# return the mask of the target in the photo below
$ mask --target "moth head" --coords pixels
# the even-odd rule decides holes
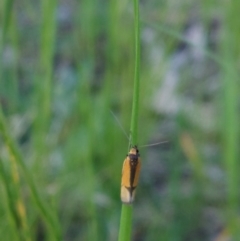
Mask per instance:
[[[139,153],[139,151],[136,145],[132,147],[131,146],[131,150],[130,148],[129,154],[138,155]]]

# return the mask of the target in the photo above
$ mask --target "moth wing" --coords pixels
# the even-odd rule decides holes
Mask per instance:
[[[127,156],[124,161],[123,164],[122,172],[122,176],[121,185],[126,187],[130,187],[130,158]]]
[[[133,187],[136,187],[138,184],[139,177],[140,173],[141,165],[141,161],[139,157],[138,160],[138,165],[137,163],[135,174],[133,183]]]
[[[134,201],[135,191],[133,191],[132,195],[129,190],[124,186],[121,186],[121,201],[126,204],[130,204]]]

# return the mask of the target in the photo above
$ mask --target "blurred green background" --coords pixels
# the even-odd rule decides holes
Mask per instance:
[[[128,132],[130,124],[134,67],[134,42],[133,1],[61,0],[57,1],[1,0],[0,30],[1,34],[0,51],[0,100],[5,119],[1,114],[0,189],[0,241],[12,240],[60,240],[59,235],[66,241],[85,240],[117,240],[121,207],[119,195],[122,163],[128,151],[128,141],[111,111],[115,114],[124,129]],[[239,100],[240,22],[239,15],[240,1],[209,1],[141,0],[140,4],[141,10],[141,82],[139,128],[139,146],[167,140],[169,142],[153,147],[139,147],[142,159],[142,171],[134,205],[132,241],[223,241],[240,239],[239,229],[239,147]]]

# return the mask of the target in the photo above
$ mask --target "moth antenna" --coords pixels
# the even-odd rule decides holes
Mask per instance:
[[[128,151],[129,150],[130,150],[132,146],[132,134],[130,130],[129,141]]]
[[[127,137],[128,140],[130,140],[130,139],[122,125],[117,117],[112,111],[113,110],[109,110],[118,124],[126,137]]]
[[[160,142],[159,142],[151,144],[146,145],[142,145],[139,147],[147,147],[159,145],[164,143],[168,143],[170,141],[162,141]]]

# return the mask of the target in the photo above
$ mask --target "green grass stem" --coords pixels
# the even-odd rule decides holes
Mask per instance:
[[[51,116],[52,100],[53,62],[54,52],[54,48],[56,33],[56,14],[57,0],[50,1],[44,0],[42,3],[42,20],[41,33],[40,46],[39,69],[37,70],[38,74],[36,80],[36,103],[34,107],[36,112],[35,125],[35,131],[34,136],[35,140],[35,157],[36,155],[35,168],[38,170],[43,167],[44,162],[47,151],[46,138],[49,128]]]
[[[19,176],[17,165],[15,158],[10,153],[10,170],[11,174],[9,180],[6,173],[4,167],[2,160],[0,160],[1,164],[0,165],[0,175],[2,179],[5,191],[7,211],[7,215],[9,216],[9,220],[18,235],[17,239],[21,240],[30,241],[30,233],[24,203],[22,198],[21,191]],[[3,56],[3,52],[7,37],[10,27],[11,18],[13,10],[13,6],[14,0],[5,0],[3,7],[3,23],[1,40],[0,49],[0,74],[1,84],[8,81],[11,82],[11,80],[3,80],[4,75],[2,66],[4,61]],[[10,186],[9,181],[13,185]]]
[[[117,240],[122,241],[126,241],[131,240],[132,222],[132,212],[133,208],[132,205],[124,205],[123,203],[122,207],[120,223],[119,239]]]
[[[138,133],[138,120],[139,104],[139,100],[140,78],[140,36],[139,13],[139,2],[138,0],[134,0],[134,15],[135,43],[135,65],[134,80],[133,93],[132,114],[131,119],[130,134],[131,138],[130,139],[130,143],[128,143],[132,146],[137,144]],[[118,241],[128,241],[131,239],[132,221],[132,209],[133,211],[132,205],[130,205],[122,204],[122,209],[120,223],[119,237]]]
[[[2,16],[3,14],[2,23],[2,27],[0,43],[0,74],[1,80],[2,80],[3,72],[3,51],[7,36],[8,31],[10,24],[11,14],[14,0],[5,0],[3,4],[3,11]],[[0,86],[2,86],[2,81],[0,81]]]
[[[238,30],[240,26],[240,22],[236,20],[239,14],[238,10],[240,6],[240,2],[235,2],[230,5],[226,4],[226,11],[223,36],[222,49],[223,58],[228,62],[228,71],[224,71],[222,75],[223,93],[223,108],[224,113],[222,113],[224,123],[223,126],[224,154],[224,163],[226,167],[227,181],[227,187],[228,193],[227,197],[228,203],[226,213],[227,211],[229,227],[233,240],[240,240],[239,231],[239,226],[236,221],[240,217],[238,216],[239,194],[238,196],[239,188],[239,173],[238,175],[239,163],[238,159],[239,151],[238,143],[239,137],[239,66],[239,59],[240,49],[239,47],[240,35]]]
[[[90,90],[89,79],[91,79],[91,72],[92,74],[91,68],[86,68],[86,66],[78,66],[79,75],[82,74],[84,78],[79,81],[79,85],[77,93],[78,99],[78,103],[76,112],[79,114],[79,118],[84,115],[86,122],[82,123],[79,131],[82,133],[80,137],[85,137],[81,140],[86,144],[81,146],[84,148],[80,151],[82,156],[81,161],[81,167],[84,171],[83,172],[85,176],[85,184],[88,188],[85,194],[88,201],[88,205],[86,205],[86,210],[89,216],[89,219],[86,227],[87,239],[94,241],[98,240],[98,225],[96,221],[97,219],[97,209],[94,197],[95,191],[96,182],[95,178],[93,158],[92,154],[94,149],[94,145],[92,141],[89,141],[94,139],[94,125],[93,121],[92,114],[89,110],[94,108],[92,104],[92,100],[90,97]],[[84,134],[86,125],[89,131],[88,134]]]
[[[3,20],[2,37],[2,41],[4,44],[8,30],[10,23],[10,21],[12,10],[14,0],[5,0],[4,3]]]
[[[14,206],[14,210],[19,221],[19,223],[18,228],[21,234],[22,238],[22,239],[27,241],[31,240],[30,235],[29,227],[26,214],[26,210],[22,196],[21,192],[21,188],[19,172],[15,156],[11,154],[11,152],[9,149],[10,156],[9,154],[10,168],[10,175],[12,186],[12,193],[11,197],[15,197],[13,199]]]
[[[5,199],[6,206],[5,204],[7,216],[8,217],[11,228],[12,234],[13,234],[16,241],[21,241],[20,235],[18,235],[18,219],[13,202],[13,200],[14,200],[12,196],[11,189],[8,177],[5,169],[4,168],[3,161],[4,160],[0,159],[0,177],[3,188],[3,199]]]
[[[131,145],[135,145],[137,144],[138,134],[138,121],[139,103],[140,79],[140,33],[139,12],[139,4],[138,0],[134,0],[134,8],[135,36],[135,65],[134,80],[134,84],[132,110],[131,125],[130,130],[131,134],[130,143]]]

